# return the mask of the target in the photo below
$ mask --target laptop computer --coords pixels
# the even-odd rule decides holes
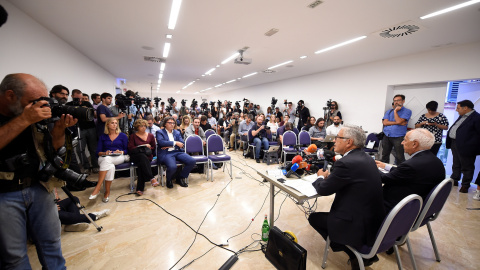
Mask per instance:
[[[336,136],[337,135],[328,135],[324,138],[323,142],[333,142]]]

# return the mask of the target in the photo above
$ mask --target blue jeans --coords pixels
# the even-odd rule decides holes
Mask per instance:
[[[258,159],[259,159],[261,147],[263,143],[263,148],[264,150],[268,150],[269,148],[269,143],[267,138],[263,138],[261,139],[257,137],[253,139],[253,143],[254,143],[256,148],[255,153],[255,158]]]
[[[176,150],[172,151],[169,151],[161,161],[158,162],[165,164],[167,168],[166,175],[167,180],[171,180],[177,169],[176,160],[185,165],[182,171],[179,176],[182,178],[187,178],[191,170],[192,170],[196,163],[195,159],[189,155],[182,151]]]
[[[48,193],[41,184],[37,183],[20,191],[0,193],[0,215],[2,219],[0,230],[0,266],[4,269],[32,269],[27,254],[27,230],[36,247],[38,257],[43,269],[66,269],[65,264],[65,260],[62,254],[60,237],[61,233],[61,226],[53,193]]]

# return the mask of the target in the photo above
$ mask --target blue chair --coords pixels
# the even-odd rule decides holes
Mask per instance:
[[[255,154],[256,146],[253,142],[253,138],[252,140],[250,139],[254,136],[252,134],[253,128],[249,130],[247,134],[247,138],[248,148],[249,149],[252,148],[252,159],[256,158],[255,157]],[[247,152],[248,154],[248,150],[247,149]]]
[[[445,179],[433,189],[425,199],[426,203],[425,203],[421,212],[411,231],[412,232],[425,225],[427,225],[428,230],[429,234],[437,261],[440,262],[441,260],[433,233],[430,223],[431,222],[437,219],[443,207],[447,200],[453,185],[453,179]]]
[[[225,164],[226,162],[230,162],[230,169],[229,174],[231,179],[233,179],[232,172],[232,166],[231,157],[227,155],[226,156],[223,140],[219,135],[215,134],[212,134],[207,140],[207,153],[212,153],[221,152],[220,154],[216,154],[208,155],[208,159],[209,165],[211,172],[211,180],[213,183],[213,163],[223,163],[223,171],[225,171]]]
[[[198,164],[204,164],[204,170],[208,180],[208,160],[207,156],[204,155],[204,152],[203,141],[200,136],[194,134],[189,136],[188,136],[185,141],[185,153],[189,154],[190,155],[195,159],[197,165]],[[197,155],[192,155],[195,153],[202,153]]]
[[[205,131],[205,135],[206,139],[209,139],[207,138],[213,134],[217,134],[216,133],[213,129],[209,129]]]
[[[307,148],[311,143],[311,139],[310,135],[307,131],[303,130],[299,132],[298,139],[298,144],[302,146],[300,146],[300,151],[302,151]]]
[[[402,244],[405,240],[410,248],[410,243],[408,235],[416,220],[422,207],[422,198],[415,194],[406,197],[395,206],[386,217],[383,222],[377,233],[376,239],[372,247],[365,245],[357,249],[353,247],[347,246],[356,256],[359,263],[360,269],[365,270],[362,258],[368,259],[373,257],[379,253],[384,252],[393,246],[395,253],[397,262],[399,269],[402,269],[402,264],[398,252],[398,245]],[[330,241],[329,237],[327,237],[326,245],[323,259],[322,268],[325,269]],[[409,248],[409,253],[412,260],[413,256]]]
[[[296,154],[298,153],[295,147],[295,146],[297,143],[297,138],[296,134],[292,131],[286,131],[284,134],[283,132],[282,147],[283,162],[285,165],[286,161],[286,155],[289,154]]]
[[[379,139],[377,137],[375,133],[371,133],[367,136],[365,145],[364,150],[366,153],[373,156],[373,155],[378,154],[379,143]],[[369,142],[374,142],[374,145],[372,149],[367,148],[366,146],[367,146]]]
[[[138,169],[137,165],[135,165],[132,161],[131,166],[131,175],[133,174],[130,179],[130,184],[131,192],[134,192],[135,184],[134,185],[135,180],[137,177],[136,170]],[[151,162],[150,164],[152,168],[157,167],[158,167],[156,179],[157,178],[159,181],[160,177],[160,169],[157,162],[156,157],[154,157]]]
[[[133,163],[129,162],[124,162],[124,163],[116,165],[115,166],[115,171],[124,171],[129,170],[130,180],[130,191],[133,192],[134,188],[134,187],[133,183],[135,179],[135,175],[133,167]],[[103,189],[105,190],[104,188],[105,184],[105,180],[103,183]]]

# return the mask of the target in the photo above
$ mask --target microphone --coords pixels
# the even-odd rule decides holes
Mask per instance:
[[[311,144],[311,146],[310,144],[306,150],[306,152],[310,153],[311,154],[317,152],[317,146],[315,144]]]
[[[297,163],[293,164],[292,166],[286,175],[287,179],[288,178],[293,174],[295,174],[299,179],[300,177],[294,172],[299,168],[299,164]]]
[[[295,156],[292,160],[292,164],[298,164],[303,161],[303,158],[299,155]]]
[[[320,159],[324,159],[324,162],[323,171],[326,171],[328,166],[328,161],[333,159],[335,156],[335,152],[333,151],[320,149],[317,153],[317,157]]]

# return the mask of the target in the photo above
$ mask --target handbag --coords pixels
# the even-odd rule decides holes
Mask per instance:
[[[139,146],[131,150],[130,151],[129,153],[133,155],[140,154],[146,154],[144,155],[148,156],[152,155],[152,149],[146,146]]]
[[[278,227],[274,226],[269,233],[269,238],[266,249],[265,256],[276,269],[283,270],[306,270],[306,265],[307,251],[303,247],[296,243],[290,238],[285,235]]]

